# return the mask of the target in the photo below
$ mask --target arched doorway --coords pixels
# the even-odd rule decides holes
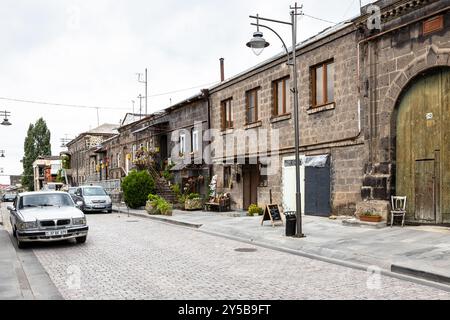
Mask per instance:
[[[431,70],[415,78],[408,86],[398,101],[398,105],[396,129],[396,194],[408,196],[407,220],[433,224],[450,223],[450,87],[450,68],[440,68]]]

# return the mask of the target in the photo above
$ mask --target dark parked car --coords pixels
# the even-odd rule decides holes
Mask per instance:
[[[2,201],[5,202],[14,202],[15,199],[17,195],[15,194],[9,193],[7,193],[2,196]]]

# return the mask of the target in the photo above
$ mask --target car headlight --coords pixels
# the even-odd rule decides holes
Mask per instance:
[[[19,230],[34,229],[38,228],[38,224],[37,221],[32,221],[34,222],[20,222],[17,226]]]
[[[84,217],[80,218],[73,218],[73,225],[85,225],[86,223],[86,218]]]

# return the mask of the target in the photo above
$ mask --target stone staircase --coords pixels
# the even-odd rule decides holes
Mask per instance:
[[[170,203],[174,204],[178,202],[176,194],[175,194],[169,186],[169,184],[167,180],[163,177],[155,170],[153,168],[149,170],[150,175],[151,175],[155,182],[156,194],[160,196]]]

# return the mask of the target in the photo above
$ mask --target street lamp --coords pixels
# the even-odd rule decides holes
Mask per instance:
[[[6,111],[0,111],[0,112],[4,117],[4,119],[2,123],[1,124],[1,125],[6,126],[10,126],[11,124],[8,119],[8,117],[11,113],[10,112],[5,110]]]
[[[259,17],[259,15],[249,17],[256,20],[256,23],[250,23],[257,27],[257,31],[253,34],[253,38],[246,45],[253,50],[256,55],[259,55],[269,44],[263,37],[263,33],[259,31],[259,28],[265,28],[271,31],[279,38],[282,43],[287,55],[287,64],[293,67],[293,87],[291,90],[294,96],[294,110],[295,144],[296,183],[296,205],[297,227],[296,237],[303,238],[302,225],[301,195],[300,182],[300,159],[299,148],[300,144],[299,139],[299,118],[298,111],[299,107],[298,96],[298,83],[296,54],[297,32],[297,16],[302,14],[301,10],[302,6],[298,7],[296,2],[294,7],[290,6],[291,12],[290,11],[291,22],[288,22],[265,18]],[[291,26],[292,34],[292,63],[290,60],[290,53],[285,43],[281,37],[276,31],[269,27],[259,23],[260,20]]]
[[[263,37],[263,33],[259,31],[259,15],[257,15],[257,31],[253,33],[253,37],[246,45],[252,49],[255,55],[259,56],[263,51],[264,49],[270,45]]]
[[[0,150],[0,158],[5,158],[5,151],[4,150]]]

